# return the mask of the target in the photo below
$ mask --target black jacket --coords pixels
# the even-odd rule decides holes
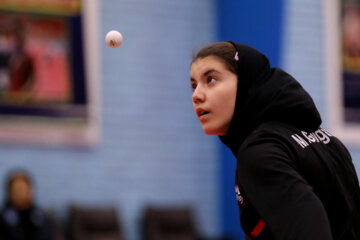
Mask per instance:
[[[360,191],[358,179],[349,153],[343,144],[326,130],[320,127],[321,119],[313,101],[309,95],[293,77],[278,68],[271,68],[268,59],[258,51],[248,46],[236,43],[232,43],[238,53],[238,88],[234,115],[228,133],[220,138],[232,151],[237,158],[236,183],[236,191],[240,209],[240,218],[242,227],[248,239],[305,240],[326,240],[331,239],[360,240]]]
[[[49,240],[53,239],[52,226],[50,220],[46,214],[41,209],[34,206],[34,205],[29,208],[21,211],[14,209],[8,201],[0,212],[0,239],[3,240]]]

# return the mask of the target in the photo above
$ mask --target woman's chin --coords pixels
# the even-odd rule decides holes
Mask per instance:
[[[223,129],[208,128],[204,127],[203,130],[205,134],[209,135],[213,135],[222,136],[226,135],[226,131],[222,130]]]

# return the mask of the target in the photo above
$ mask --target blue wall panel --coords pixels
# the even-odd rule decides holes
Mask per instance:
[[[218,18],[217,27],[217,41],[225,41],[229,40],[236,41],[252,46],[264,53],[269,59],[272,66],[279,66],[281,53],[281,49],[283,8],[283,0],[272,0],[274,1],[262,0],[257,1],[217,0],[217,14]],[[223,233],[229,236],[233,236],[237,239],[244,239],[243,234],[240,228],[238,208],[235,198],[234,187],[234,175],[236,164],[236,160],[230,151],[220,142],[220,155],[221,166],[220,170],[222,184],[221,187],[221,201],[222,229]]]

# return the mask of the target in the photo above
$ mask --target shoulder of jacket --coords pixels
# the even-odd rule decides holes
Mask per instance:
[[[240,151],[246,148],[255,144],[256,145],[277,144],[282,145],[287,143],[288,141],[288,136],[291,131],[289,127],[289,126],[277,123],[269,122],[270,123],[266,123],[262,124],[251,133],[245,140],[240,148]]]
[[[290,138],[289,138],[291,131],[289,127],[277,124],[264,124],[260,126],[248,136],[239,149],[238,153],[237,158],[246,161],[246,159],[262,159],[267,158],[275,155],[280,156],[284,156],[290,159],[296,159],[296,152],[294,152],[293,145]]]

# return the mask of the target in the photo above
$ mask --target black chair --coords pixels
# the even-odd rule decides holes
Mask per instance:
[[[194,223],[192,210],[188,207],[149,207],[144,211],[143,228],[143,238],[147,240],[197,240],[197,235]]]
[[[118,219],[116,209],[113,207],[87,207],[71,206],[69,213],[69,231],[70,239],[75,240],[123,240],[122,233]]]

